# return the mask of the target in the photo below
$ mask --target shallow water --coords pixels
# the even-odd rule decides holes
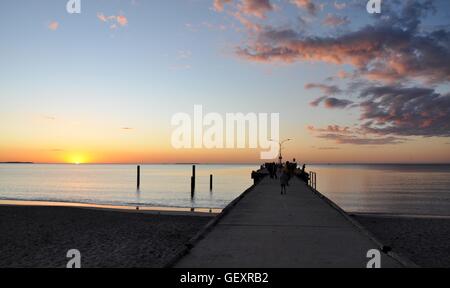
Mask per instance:
[[[196,165],[196,186],[194,198],[191,200],[190,183],[192,165],[141,165],[141,182],[140,189],[136,190],[136,165],[73,165],[51,164],[1,164],[0,169],[0,199],[9,200],[32,200],[89,203],[96,204],[183,207],[223,208],[252,184],[251,171],[258,168],[256,165]],[[209,174],[213,174],[213,191],[209,189]]]
[[[0,164],[0,199],[17,200],[37,200],[116,205],[179,207],[223,208],[252,184],[250,176],[252,170],[256,170],[259,165],[196,165],[197,180],[195,197],[191,200],[190,187],[191,165],[141,165],[141,189],[136,191],[136,165],[72,165],[50,164]],[[306,170],[317,172],[317,189],[334,201],[345,210],[351,212],[450,216],[450,165],[395,165],[308,165]],[[209,190],[209,174],[214,174],[213,192]]]

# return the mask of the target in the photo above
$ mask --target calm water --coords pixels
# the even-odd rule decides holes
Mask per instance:
[[[311,165],[307,170],[317,172],[317,189],[331,199],[346,211],[353,212],[386,213],[399,214],[428,215],[450,216],[450,165]]]
[[[251,171],[257,169],[257,165],[197,165],[197,181],[195,199],[190,198],[190,187],[191,165],[141,165],[141,190],[136,192],[136,165],[24,165],[0,164],[0,199],[13,200],[39,200],[101,204],[182,207],[222,208],[252,184],[250,177]],[[318,190],[330,198],[347,211],[352,212],[361,212],[432,215],[450,216],[450,165],[312,165],[307,167],[307,171],[317,171]],[[214,174],[214,190],[209,192],[209,174]]]
[[[254,165],[196,165],[196,191],[194,199],[191,199],[190,186],[190,179],[192,172],[192,165],[141,165],[141,181],[140,190],[136,191],[136,165],[37,165],[8,164],[0,166],[0,199],[7,200],[34,200],[53,201],[116,205],[130,205],[176,207],[223,208],[252,184],[251,171],[259,168]],[[214,174],[213,192],[209,190],[209,174]]]

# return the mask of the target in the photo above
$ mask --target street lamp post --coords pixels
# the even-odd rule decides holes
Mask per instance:
[[[279,164],[282,165],[282,152],[281,154],[282,149],[282,145],[286,142],[293,140],[289,138],[287,139],[286,139],[280,142],[278,142],[279,146]],[[272,141],[276,141],[271,139],[270,139]]]

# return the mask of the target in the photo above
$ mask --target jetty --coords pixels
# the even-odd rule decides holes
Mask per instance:
[[[190,268],[269,268],[300,267],[347,267],[366,268],[374,250],[379,251],[379,265],[382,269],[408,266],[401,258],[383,246],[336,205],[299,178],[293,176],[288,187],[286,195],[280,195],[280,180],[263,177],[259,181],[234,201],[191,243],[189,248],[172,265],[173,267]]]

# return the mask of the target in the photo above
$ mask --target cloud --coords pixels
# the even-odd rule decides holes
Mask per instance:
[[[368,136],[364,134],[358,129],[351,129],[348,127],[342,127],[338,125],[330,125],[325,128],[316,128],[313,126],[308,126],[307,129],[312,133],[316,134],[316,137],[324,139],[333,141],[338,144],[366,145],[376,145],[397,144],[402,143],[406,141],[406,139],[401,138],[393,136],[384,137],[376,136]]]
[[[233,15],[247,30],[257,32],[261,31],[262,29],[261,25],[258,24],[251,21],[242,15],[242,13],[238,11],[235,12],[230,15]]]
[[[260,18],[264,18],[266,13],[271,11],[275,8],[274,7],[270,2],[270,0],[241,0],[241,4],[239,6],[239,10],[245,14],[250,15],[252,15]]]
[[[341,148],[337,147],[317,147],[318,150],[338,150]]]
[[[320,8],[321,7],[317,5],[312,1],[314,0],[291,0],[291,3],[295,5],[300,8],[304,9],[311,15],[316,15],[317,13]]]
[[[324,20],[321,22],[326,26],[337,26],[346,25],[350,23],[350,21],[347,16],[340,16],[329,14],[328,14]]]
[[[364,123],[361,126],[365,133],[384,135],[420,136],[429,137],[433,136],[450,137],[450,93],[442,94],[430,88],[413,87],[383,86],[365,88],[361,93],[360,98],[364,100],[360,105],[362,110],[361,119]]]
[[[409,32],[392,27],[380,26],[368,26],[360,30],[335,37],[309,37],[293,39],[285,39],[278,41],[271,39],[270,41],[260,42],[236,50],[238,55],[252,61],[268,62],[273,61],[280,61],[290,63],[297,61],[320,61],[337,64],[349,64],[356,68],[360,74],[370,79],[388,82],[403,80],[410,77],[419,78],[428,83],[446,82],[450,80],[450,33],[442,30],[426,35],[414,35]]]
[[[308,83],[303,87],[306,89],[318,89],[322,91],[322,93],[329,95],[333,95],[342,93],[342,91],[338,86],[334,85],[329,85],[317,83]]]
[[[353,104],[354,104],[354,102],[349,100],[343,99],[338,99],[338,98],[322,96],[311,102],[310,103],[311,106],[315,107],[319,106],[323,101],[325,108],[332,109],[337,109],[335,108],[341,109],[346,108]]]
[[[113,15],[107,16],[100,12],[97,13],[97,18],[102,22],[108,23],[112,24],[110,26],[111,29],[116,29],[116,28],[125,26],[128,24],[128,20],[125,16],[121,15]]]
[[[213,6],[214,10],[218,12],[222,12],[224,9],[224,5],[232,2],[234,0],[214,0],[213,2]]]
[[[348,100],[344,99],[340,99],[332,97],[327,97],[329,98],[324,99],[324,106],[329,109],[340,108],[345,108],[349,106],[355,102]]]
[[[327,97],[328,96],[323,96],[321,97],[320,97],[309,103],[311,105],[309,106],[315,107],[319,106],[321,102],[322,103]]]
[[[51,31],[56,31],[59,27],[59,23],[57,21],[53,21],[48,25],[48,29],[53,30]]]
[[[329,140],[334,140],[336,143],[341,144],[365,145],[379,145],[396,144],[403,143],[404,139],[392,136],[380,138],[360,137],[353,135],[330,134],[322,134],[316,137]]]
[[[397,15],[387,10],[385,18],[379,18],[375,24],[366,26],[354,31],[342,33],[334,36],[313,36],[284,28],[278,29],[271,27],[265,27],[259,32],[261,37],[256,37],[256,40],[236,48],[237,55],[251,61],[268,62],[278,61],[286,63],[320,61],[335,64],[350,64],[359,74],[367,79],[389,83],[413,80],[421,80],[424,84],[450,82],[450,30],[444,29],[430,30],[418,29],[421,19],[431,8],[423,3],[414,5],[415,1],[408,1],[401,13]],[[290,37],[278,37],[280,32],[285,32],[290,31]]]
[[[315,126],[311,125],[310,124],[307,128],[309,131],[314,132],[319,132],[334,133],[347,134],[351,133],[350,131],[350,127],[346,126],[343,127],[339,125],[328,125],[327,127],[323,128],[316,128]]]
[[[383,15],[374,15],[366,26],[357,25],[351,30],[334,29],[332,33],[313,34],[317,30],[305,31],[306,24],[295,28],[287,26],[276,27],[250,21],[247,14],[240,11],[241,21],[251,32],[247,41],[236,47],[235,54],[246,60],[266,63],[281,62],[289,64],[299,63],[323,62],[341,66],[339,72],[330,80],[348,79],[345,92],[360,94],[358,100],[351,101],[335,96],[345,93],[338,85],[307,83],[304,89],[319,89],[323,95],[311,102],[312,107],[322,105],[327,108],[360,107],[360,123],[345,131],[325,129],[314,129],[313,133],[318,137],[344,144],[372,145],[393,144],[405,142],[411,137],[450,137],[450,93],[438,91],[433,87],[446,88],[450,80],[450,25],[437,25],[432,22],[422,25],[424,19],[436,11],[432,0],[383,1]],[[306,0],[291,0],[292,3],[314,15],[322,8],[314,2]],[[349,18],[328,14],[321,22],[326,26],[337,26],[349,23]],[[339,10],[346,7],[345,3],[334,2],[334,7]],[[354,5],[365,10],[365,5]]]
[[[117,15],[119,16],[116,16],[116,20],[119,25],[124,26],[128,24],[128,20],[125,16],[121,15]]]
[[[309,103],[311,106],[316,107],[323,103],[324,103],[325,108],[332,109],[339,108],[343,109],[355,103],[349,100],[336,98],[334,97],[329,97],[329,95],[341,94],[343,91],[339,87],[335,85],[331,85],[316,83],[308,83],[303,87],[306,89],[319,89],[325,96],[320,97]]]
[[[62,149],[56,148],[55,149],[51,149],[48,151],[53,152],[63,152],[66,150]]]
[[[99,12],[98,14],[97,12],[97,17],[100,21],[105,22],[109,21],[108,17],[104,15],[105,14]]]
[[[337,76],[341,79],[345,79],[351,76],[350,75],[348,72],[347,72],[343,70],[339,70],[337,74]]]
[[[342,10],[346,7],[346,3],[345,2],[339,3],[336,1],[334,3],[334,7],[338,10]]]
[[[365,135],[380,136],[411,136],[434,137],[450,137],[450,93],[439,93],[434,88],[414,87],[406,87],[399,85],[380,85],[376,86],[367,84],[358,86],[358,94],[359,92],[358,102],[326,96],[319,97],[310,103],[311,106],[316,107],[323,103],[324,107],[329,109],[355,107],[359,107],[361,111],[360,119],[361,123],[357,127],[357,132]],[[330,128],[327,130],[321,130],[318,132],[331,132]],[[329,89],[326,84],[323,89]],[[335,128],[335,132],[342,132]]]
[[[245,15],[254,16],[260,18],[265,18],[267,13],[272,11],[276,8],[271,4],[270,0],[240,0],[234,7],[238,9],[233,13],[239,13],[239,15]],[[231,4],[235,1],[231,0],[213,0],[213,9],[218,12],[223,12],[225,4]]]

